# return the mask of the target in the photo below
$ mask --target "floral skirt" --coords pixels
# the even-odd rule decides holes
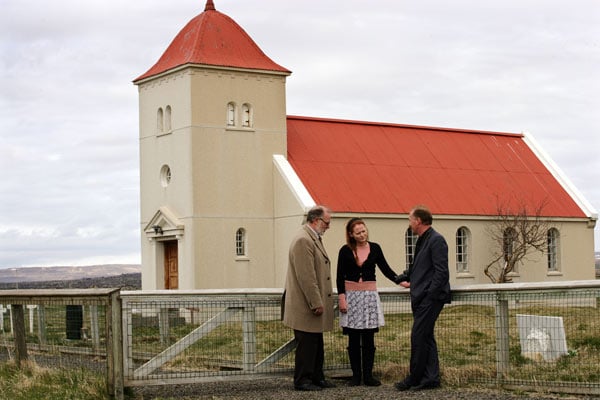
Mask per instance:
[[[384,317],[379,295],[376,290],[346,290],[347,313],[340,313],[339,322],[341,327],[352,329],[377,329],[381,326],[385,325]]]

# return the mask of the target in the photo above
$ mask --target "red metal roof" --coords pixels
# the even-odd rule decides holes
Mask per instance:
[[[327,205],[337,212],[370,213],[408,213],[415,204],[425,204],[436,214],[459,215],[496,215],[499,201],[512,208],[525,204],[531,212],[544,203],[543,213],[547,216],[585,218],[585,213],[527,144],[522,134],[516,134],[327,119],[287,116],[288,160],[316,202]]]
[[[262,51],[244,30],[234,21],[229,17],[215,10],[213,0],[207,0],[204,12],[192,19],[177,35],[155,65],[145,73],[134,80],[134,82],[153,76],[186,64],[196,64],[220,66],[283,72],[289,75],[290,71],[272,61]]]

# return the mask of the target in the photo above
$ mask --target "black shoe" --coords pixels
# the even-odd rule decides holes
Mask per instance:
[[[398,381],[400,382],[395,383],[394,387],[399,391],[406,391],[410,389],[412,387],[404,381]]]
[[[359,376],[358,378],[352,377],[350,380],[349,386],[360,386],[361,384],[361,379]]]
[[[295,390],[302,391],[321,391],[322,389],[322,387],[316,385],[311,383],[303,383],[305,384],[295,385],[294,388]]]
[[[366,377],[368,378],[364,378],[364,384],[367,386],[380,386],[381,384],[381,382],[373,377]]]
[[[335,384],[329,381],[325,380],[320,380],[322,381],[314,382],[313,383],[314,385],[320,388],[335,388],[336,386]]]
[[[441,386],[439,382],[430,382],[426,383],[423,383],[416,386],[410,387],[410,391],[415,391],[430,390],[439,388]]]

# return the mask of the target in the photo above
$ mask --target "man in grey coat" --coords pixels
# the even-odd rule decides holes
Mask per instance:
[[[289,251],[289,262],[285,285],[284,300],[283,323],[294,330],[294,336],[297,344],[295,356],[294,386],[295,390],[314,391],[335,386],[326,380],[323,372],[324,356],[323,332],[332,330],[334,317],[331,271],[331,263],[320,238],[329,227],[331,220],[331,211],[322,206],[315,206],[307,212],[307,223],[303,225],[291,243]]]

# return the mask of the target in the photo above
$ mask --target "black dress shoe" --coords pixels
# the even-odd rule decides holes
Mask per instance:
[[[329,381],[325,380],[320,380],[322,381],[314,382],[313,384],[321,388],[335,388],[336,386],[335,384]]]
[[[303,383],[305,384],[295,385],[294,388],[295,390],[302,391],[321,391],[322,389],[323,388],[312,383]]]
[[[352,377],[350,380],[349,386],[360,386],[361,384],[361,379],[359,376],[358,378]]]
[[[394,386],[397,390],[402,391],[406,391],[410,389],[412,387],[404,381],[400,381],[396,383],[395,384]]]
[[[440,387],[440,383],[438,382],[426,382],[428,383],[423,383],[416,386],[410,387],[411,392],[412,391],[417,391],[430,390],[435,389]]]
[[[365,386],[371,386],[373,387],[382,385],[381,384],[381,382],[373,377],[372,376],[370,377],[364,378],[364,382]]]

